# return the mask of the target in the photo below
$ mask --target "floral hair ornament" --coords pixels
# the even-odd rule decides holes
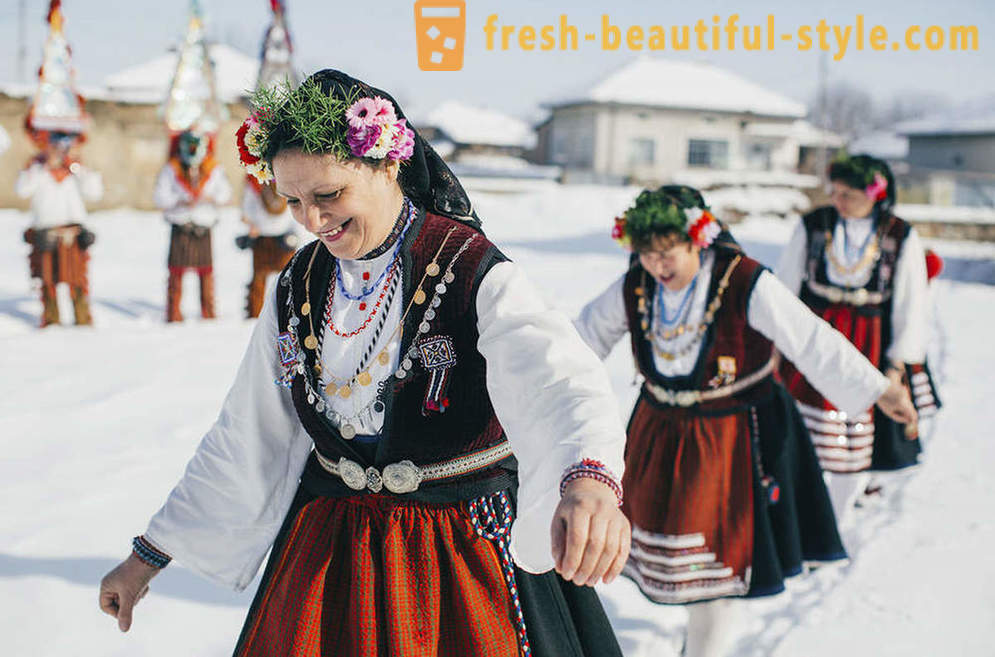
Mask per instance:
[[[295,89],[289,81],[258,89],[252,96],[251,104],[254,109],[235,134],[242,166],[261,183],[273,180],[273,174],[269,162],[281,145],[292,145],[307,153],[329,153],[341,160],[356,158],[376,160],[408,161],[414,153],[415,135],[404,119],[398,119],[392,103],[381,96],[361,97],[356,92],[342,99],[328,94],[317,83],[306,81]],[[280,131],[279,143],[270,143],[275,131]]]
[[[624,214],[615,218],[611,234],[612,239],[616,241],[621,246],[628,251],[632,251],[631,240],[626,231],[626,218]]]
[[[887,189],[888,185],[887,180],[881,172],[877,171],[874,174],[873,182],[865,187],[865,193],[868,198],[875,201],[879,201],[885,199],[887,196]]]
[[[693,244],[703,248],[708,248],[721,233],[721,226],[715,217],[706,209],[695,207],[690,208],[685,208],[684,212],[687,218],[687,233]]]

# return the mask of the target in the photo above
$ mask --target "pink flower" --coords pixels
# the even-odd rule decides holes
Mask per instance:
[[[412,129],[406,126],[406,119],[401,119],[394,124],[395,132],[391,149],[388,154],[387,157],[393,160],[407,160],[412,157],[414,149],[414,133]]]
[[[396,116],[392,104],[384,98],[378,96],[359,99],[346,110],[346,117],[351,127],[356,128],[362,128],[377,125],[381,126],[390,124],[396,121]]]
[[[875,172],[873,182],[865,188],[865,193],[868,198],[876,201],[884,199],[887,197],[887,189],[888,185],[887,180],[883,174],[879,172]]]
[[[367,127],[359,127],[349,126],[347,133],[347,142],[353,155],[357,157],[366,157],[368,152],[374,147],[379,139],[384,128],[378,125],[371,125]]]

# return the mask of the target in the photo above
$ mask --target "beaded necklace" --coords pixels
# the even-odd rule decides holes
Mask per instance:
[[[824,253],[828,261],[836,272],[842,276],[850,276],[862,270],[876,262],[881,257],[880,240],[881,225],[877,230],[872,231],[861,248],[861,256],[853,266],[839,260],[833,251],[833,232],[826,229]],[[844,223],[844,245],[846,240],[846,227]]]
[[[339,290],[348,300],[360,301],[360,311],[365,310],[366,305],[364,299],[373,293],[380,285],[393,267],[396,262],[407,231],[413,223],[414,213],[414,207],[406,197],[401,217],[406,215],[406,219],[398,223],[401,227],[399,235],[395,238],[397,228],[393,229],[391,234],[383,244],[387,245],[391,243],[392,238],[396,239],[396,243],[391,261],[391,265],[384,269],[376,281],[368,288],[362,285],[360,294],[352,294],[345,287],[340,266],[336,268],[335,278]],[[363,279],[368,280],[370,276],[369,272],[364,272]],[[375,256],[382,255],[385,250]],[[374,250],[378,251],[383,245]]]
[[[326,402],[318,384],[313,383],[304,366],[304,354],[299,354],[296,369],[302,377],[307,403],[330,421],[338,423],[340,433],[344,439],[351,440],[357,433],[354,422],[359,416],[348,417],[333,410]],[[447,232],[416,287],[416,291],[404,312],[397,327],[387,341],[388,345],[402,338],[405,320],[414,307],[425,303],[427,296],[423,289],[426,280],[439,274],[441,270],[437,260],[457,227],[452,227]],[[423,334],[431,330],[431,322],[436,316],[435,309],[440,306],[448,284],[455,280],[454,267],[459,258],[477,237],[475,232],[464,243],[452,257],[442,278],[435,288],[435,292],[418,327],[418,333]],[[317,251],[316,247],[312,252],[304,277],[305,300],[300,309],[300,314],[308,319],[308,335],[304,340],[305,349],[315,352],[315,374],[321,376],[321,360],[320,343],[315,334],[311,315],[310,292],[310,277]],[[359,411],[360,415],[372,407],[377,408],[381,397],[391,379],[404,380],[412,369],[414,360],[419,358],[419,347],[414,342],[403,356],[397,369],[380,383],[377,397],[369,404]],[[287,299],[290,315],[289,325],[294,328],[301,323],[294,310],[291,279],[289,270],[280,283],[290,288]],[[378,359],[383,365],[385,356],[382,352]],[[381,401],[379,408],[384,408]]]
[[[689,326],[685,330],[693,332],[693,337],[685,346],[678,350],[673,352],[666,350],[658,344],[658,337],[652,332],[646,330],[649,325],[649,320],[647,316],[647,305],[645,301],[645,271],[642,283],[636,291],[640,298],[639,308],[643,316],[642,325],[644,329],[644,338],[650,342],[658,356],[666,360],[676,360],[692,352],[698,345],[713,322],[717,313],[721,307],[724,293],[728,286],[731,275],[735,268],[742,259],[742,255],[737,255],[728,266],[718,286],[715,296],[708,305],[702,321],[695,326]]]

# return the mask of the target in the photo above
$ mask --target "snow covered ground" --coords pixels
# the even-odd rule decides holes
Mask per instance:
[[[134,629],[124,636],[96,607],[98,578],[128,553],[130,542],[164,498],[220,406],[253,325],[241,317],[250,259],[232,245],[240,226],[232,210],[215,233],[219,321],[163,325],[167,228],[157,215],[127,211],[104,212],[90,218],[98,239],[92,251],[91,280],[96,327],[35,329],[40,305],[26,275],[25,215],[0,210],[0,479],[4,485],[0,504],[0,654],[11,657],[228,655],[232,647],[253,592],[229,593],[173,565],[155,580],[152,594],[138,606]],[[995,479],[988,471],[995,455],[985,407],[992,392],[990,327],[995,320],[995,293],[991,246],[937,244],[940,253],[967,263],[949,269],[956,280],[940,281],[939,297],[951,342],[944,395],[947,407],[940,419],[925,466],[904,481],[887,482],[892,494],[882,505],[862,509],[846,537],[853,559],[849,566],[822,570],[792,583],[788,594],[749,604],[754,620],[742,639],[739,656],[994,655],[995,522],[990,505]],[[611,218],[624,209],[638,189],[573,187],[532,195],[478,195],[475,201],[490,236],[527,269],[532,279],[556,305],[572,315],[621,272],[625,259],[607,236]],[[628,657],[668,657],[680,649],[683,610],[650,606],[626,580],[599,588]],[[735,229],[753,254],[770,263],[789,234],[790,224],[757,220]],[[608,363],[622,414],[628,412],[636,391],[625,346],[615,349]],[[198,316],[195,283],[190,279],[183,307],[188,318]]]

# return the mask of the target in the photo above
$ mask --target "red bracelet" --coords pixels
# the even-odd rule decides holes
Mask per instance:
[[[561,497],[568,483],[580,478],[591,478],[607,485],[615,493],[618,506],[622,506],[623,498],[623,492],[622,485],[609,468],[599,461],[591,459],[585,459],[567,468],[562,475],[560,485],[560,491]]]

